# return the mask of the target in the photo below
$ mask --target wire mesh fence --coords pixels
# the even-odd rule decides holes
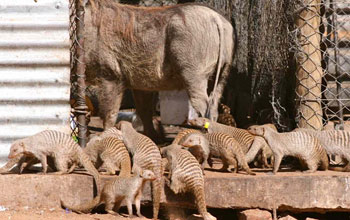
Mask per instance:
[[[343,129],[350,121],[350,14],[350,1],[327,0],[323,1],[317,0],[304,0],[299,2],[295,24],[296,28],[290,32],[294,40],[292,48],[295,53],[297,64],[296,79],[297,77],[296,94],[296,99],[297,111],[296,118],[297,126],[316,129],[321,129],[326,125],[334,127],[337,129]]]

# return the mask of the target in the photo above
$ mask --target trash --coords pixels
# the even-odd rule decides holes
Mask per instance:
[[[0,211],[5,211],[9,210],[9,209],[3,206],[0,206]]]

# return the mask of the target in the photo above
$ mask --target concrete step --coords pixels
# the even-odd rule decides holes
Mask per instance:
[[[222,173],[205,170],[205,189],[207,206],[211,208],[257,208],[271,210],[274,208],[281,210],[323,212],[324,211],[350,211],[350,174],[346,173],[330,171],[318,171],[312,174],[284,171],[274,175],[268,174],[266,170],[252,169],[257,172],[257,176],[249,176],[242,172],[237,174],[229,173]],[[85,173],[72,173],[74,174],[60,175],[48,174],[44,175],[40,174],[12,174],[0,175],[0,206],[5,208],[14,209],[22,207],[33,208],[60,208],[60,198],[68,204],[75,205],[91,200],[94,194],[93,189],[93,178]],[[166,185],[162,197],[162,203],[173,206],[185,207],[187,208],[191,207],[195,208],[194,203],[188,194],[180,195],[174,195]],[[147,184],[144,191],[143,203],[149,203],[151,199],[150,192],[150,186]],[[114,177],[103,176],[103,183]]]

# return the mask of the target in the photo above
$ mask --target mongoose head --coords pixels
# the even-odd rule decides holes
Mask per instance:
[[[16,141],[11,145],[10,152],[8,156],[9,159],[16,158],[18,156],[25,154],[26,151],[24,142],[22,140],[18,140]]]
[[[144,170],[140,175],[143,179],[148,181],[152,181],[156,179],[156,175],[150,170]]]
[[[133,128],[132,123],[127,121],[121,121],[117,123],[116,128],[122,132],[127,128]]]
[[[181,140],[179,144],[185,147],[201,146],[203,143],[203,135],[196,133],[192,133],[187,135]]]
[[[182,148],[181,146],[176,144],[174,144],[164,147],[163,146],[160,150],[162,157],[167,158],[165,157],[169,157],[169,153],[172,152],[170,151],[176,148]]]
[[[210,121],[210,120],[206,118],[200,117],[201,118],[196,118],[188,121],[188,124],[193,126],[196,127],[201,128],[205,128],[207,122],[208,124]]]
[[[251,134],[264,137],[265,136],[267,131],[272,132],[277,132],[269,125],[255,125],[251,126],[247,129]]]

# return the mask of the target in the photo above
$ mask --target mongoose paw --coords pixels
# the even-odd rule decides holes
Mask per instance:
[[[137,216],[140,218],[144,218],[146,217],[141,214],[141,213],[137,213]]]
[[[307,170],[305,171],[301,172],[303,173],[307,173],[305,174],[313,173],[316,171],[314,170]]]
[[[265,173],[268,175],[276,175],[278,173],[276,172],[270,172],[272,171]]]
[[[104,172],[100,172],[100,174],[105,175],[115,175],[115,173],[107,172],[108,171]]]

